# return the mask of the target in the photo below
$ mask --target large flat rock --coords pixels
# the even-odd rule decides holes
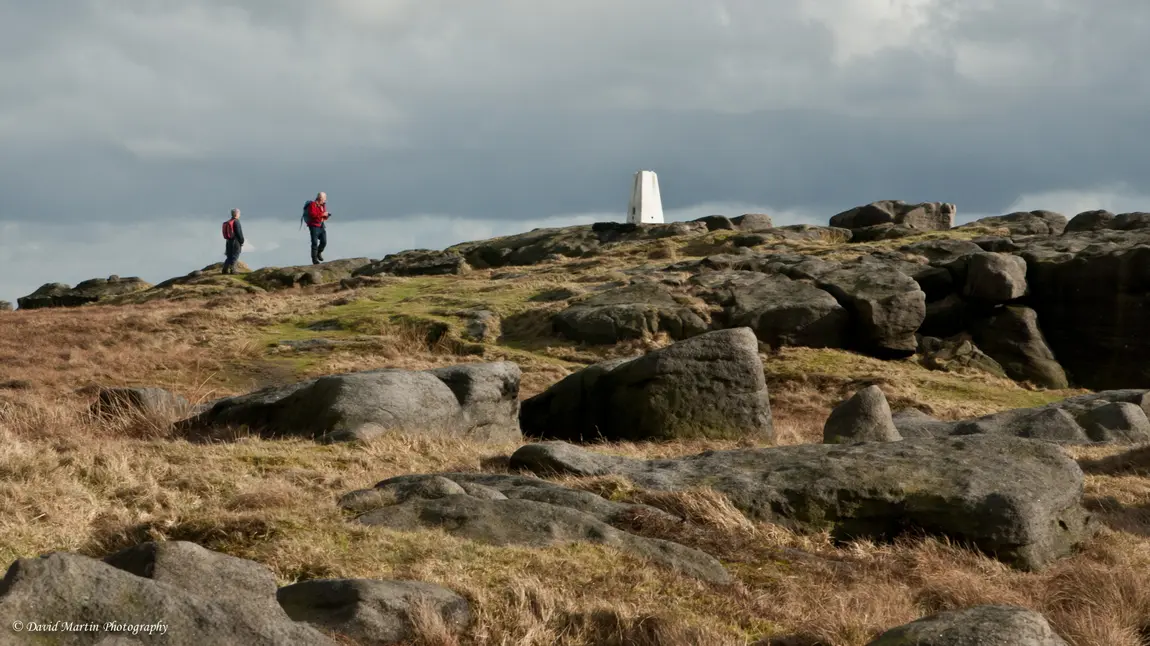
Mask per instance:
[[[866,646],[1066,646],[1066,642],[1057,635],[1043,616],[1025,608],[1000,605],[984,605],[939,613],[887,631]]]
[[[17,298],[19,309],[33,309],[63,307],[74,307],[90,304],[149,289],[152,285],[136,277],[127,277],[111,276],[107,278],[95,278],[81,282],[74,287],[60,283],[51,283],[45,284],[27,296]]]
[[[202,646],[206,644],[243,644],[249,646],[335,646],[335,642],[314,628],[291,620],[281,609],[273,608],[274,596],[260,609],[257,603],[236,604],[231,594],[220,598],[203,595],[212,588],[201,585],[185,588],[182,580],[166,581],[143,577],[101,561],[76,554],[57,552],[37,558],[19,559],[10,566],[0,585],[0,618],[5,636],[11,636],[10,627],[16,622],[52,624],[59,621],[103,625],[110,623],[156,627],[162,622],[164,632],[142,633],[132,636],[142,643],[160,643],[183,646]],[[72,646],[95,646],[111,634],[101,631],[25,633],[43,640],[31,642]]]
[[[817,285],[832,294],[851,314],[855,337],[851,344],[865,352],[881,358],[899,358],[913,355],[917,347],[915,332],[921,327],[926,315],[926,295],[914,279],[882,263],[864,261],[844,265],[818,276]]]
[[[1109,444],[1137,444],[1150,442],[1150,391],[1133,389],[1109,391],[1074,397],[1039,407],[1009,410],[965,420],[951,421],[928,420],[916,415],[895,415],[895,425],[904,437],[934,437],[990,434],[1029,438],[1062,444],[1104,443]]]
[[[326,376],[284,387],[276,387],[217,401],[208,410],[183,424],[190,429],[230,426],[243,426],[267,436],[299,436],[327,441],[365,440],[389,431],[454,435],[496,440],[514,439],[520,436],[518,426],[520,369],[513,362],[467,364],[424,371],[385,369]]]
[[[647,489],[675,491],[707,486],[723,493],[750,518],[810,531],[830,530],[837,539],[890,539],[909,531],[921,531],[969,544],[1020,568],[1036,570],[1065,555],[1094,532],[1095,523],[1082,505],[1083,475],[1077,464],[1054,445],[1011,437],[977,436],[957,438],[933,438],[848,445],[808,445],[708,452],[687,458],[667,460],[639,460],[593,453],[558,441],[521,447],[511,458],[511,466],[540,474],[619,475]]]
[[[357,513],[357,522],[396,530],[441,529],[451,534],[495,545],[519,545],[542,547],[578,542],[588,542],[609,545],[693,577],[716,583],[730,583],[730,575],[717,560],[701,551],[668,541],[639,536],[614,527],[636,512],[664,516],[669,515],[656,509],[610,501],[589,492],[575,490],[533,478],[495,474],[442,473],[402,476],[382,481],[375,488],[351,492],[340,500],[342,508]]]
[[[730,327],[749,327],[760,340],[773,346],[842,347],[847,337],[849,315],[834,297],[808,283],[779,274],[732,270],[705,273],[692,279],[691,284],[704,299],[715,304],[723,309],[723,324]]]
[[[642,282],[596,294],[573,304],[553,317],[553,325],[556,332],[569,340],[599,344],[613,344],[623,340],[649,338],[659,333],[665,333],[674,339],[684,339],[708,330],[708,323],[697,308],[685,303],[666,286],[650,282]]]

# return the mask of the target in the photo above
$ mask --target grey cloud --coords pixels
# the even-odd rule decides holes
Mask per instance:
[[[656,169],[668,209],[719,201],[758,204],[825,216],[875,199],[942,200],[958,203],[960,214],[1001,212],[1021,196],[1123,183],[1136,193],[1150,193],[1150,166],[1141,149],[1150,113],[1145,25],[1150,22],[1150,4],[1113,0],[1095,6],[1071,0],[992,2],[988,0],[902,0],[892,3],[845,0],[656,0],[563,2],[422,0],[232,1],[76,0],[0,3],[0,222],[111,223],[126,229],[169,218],[209,222],[235,205],[252,217],[295,220],[303,201],[322,188],[342,221],[395,220],[425,213],[516,223],[561,214],[619,211],[635,169]]]

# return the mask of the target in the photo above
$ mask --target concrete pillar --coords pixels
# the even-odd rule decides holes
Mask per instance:
[[[648,170],[640,170],[635,174],[632,192],[628,209],[627,222],[637,224],[664,223],[658,180],[655,172]]]

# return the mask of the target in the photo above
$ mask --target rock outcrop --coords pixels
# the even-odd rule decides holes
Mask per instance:
[[[341,280],[349,278],[358,270],[370,264],[371,260],[367,258],[351,258],[330,261],[318,264],[284,267],[269,267],[250,272],[243,277],[245,281],[266,290],[274,290],[328,284],[338,284]]]
[[[521,545],[541,547],[580,541],[604,544],[624,550],[689,576],[716,583],[730,583],[731,577],[717,560],[703,552],[669,541],[639,536],[614,527],[639,514],[672,518],[665,512],[649,507],[612,502],[590,492],[574,490],[534,478],[493,474],[442,473],[438,474],[402,476],[382,481],[373,489],[351,492],[341,499],[342,508],[357,514],[357,521],[367,525],[409,531],[424,528],[441,529],[455,535],[497,545]]]
[[[291,619],[307,623],[350,638],[362,644],[394,644],[409,643],[415,635],[415,614],[419,612],[433,612],[452,635],[462,635],[471,620],[470,604],[459,594],[437,585],[414,581],[393,581],[362,579],[313,579],[280,588],[275,597]]]
[[[281,621],[289,618],[276,600],[277,586],[275,575],[266,567],[256,562],[209,550],[195,543],[183,541],[144,542],[103,558],[104,562],[126,572],[164,584],[177,587],[204,599],[212,600],[251,616],[262,616]]]
[[[1061,235],[1069,223],[1065,216],[1054,212],[1042,210],[1036,210],[1027,212],[1015,212],[1000,216],[986,217],[958,227],[958,229],[981,227],[990,228],[1007,229],[1010,235],[1015,236],[1038,235]]]
[[[29,627],[23,635],[39,635],[44,643],[94,645],[159,643],[194,646],[205,644],[299,645],[337,646],[329,633],[373,644],[400,644],[415,637],[414,627],[420,613],[434,612],[450,634],[462,635],[472,619],[468,602],[456,593],[436,585],[413,581],[361,580],[309,580],[278,589],[275,574],[262,564],[206,549],[194,543],[179,541],[141,543],[99,560],[61,551],[13,563],[0,585],[0,615],[7,631],[16,622]],[[65,621],[78,625],[97,625],[99,629],[32,632],[31,623],[51,625]]]
[[[1090,389],[1150,388],[1150,336],[1145,333],[1150,327],[1150,232],[1143,230],[1067,234],[1056,240],[1031,241],[1021,253],[1028,263],[1029,305],[1036,312],[1043,336],[1073,382]]]
[[[985,605],[939,613],[887,631],[866,646],[1066,646],[1066,642],[1055,632],[1043,616],[1033,611],[1018,607],[998,605]]]
[[[143,562],[135,556],[111,559],[111,564],[77,554],[58,552],[35,558],[19,559],[10,566],[0,585],[0,619],[7,632],[15,622],[51,624],[62,620],[83,624],[138,626],[142,631],[132,638],[175,645],[236,644],[278,646],[285,644],[336,646],[336,642],[309,625],[293,621],[280,609],[274,607],[274,577],[257,564],[241,567],[221,554],[209,561],[192,548],[191,562],[182,564],[151,560],[160,569],[146,577],[118,566],[136,567]],[[112,631],[77,631],[54,643],[97,644]],[[266,589],[270,578],[272,589]]]
[[[1094,389],[1150,386],[1150,309],[1145,305],[1150,292],[1150,213],[1090,211],[1076,215],[1071,225],[1063,215],[1047,211],[1017,212],[978,220],[955,229],[983,235],[973,240],[924,239],[892,249],[893,245],[853,245],[836,254],[804,249],[797,241],[828,243],[882,240],[951,228],[953,204],[885,201],[854,208],[832,218],[833,227],[777,226],[766,215],[709,216],[698,221],[643,225],[603,222],[587,226],[535,230],[522,234],[461,244],[442,251],[412,249],[375,261],[359,258],[294,268],[270,268],[231,277],[204,270],[150,288],[134,279],[93,280],[75,287],[50,283],[20,301],[23,308],[68,306],[94,302],[120,304],[159,299],[203,298],[338,282],[345,289],[386,285],[391,276],[459,274],[470,270],[587,259],[615,250],[649,260],[715,248],[713,255],[683,259],[660,269],[649,264],[628,269],[553,315],[553,333],[576,342],[607,344],[666,335],[679,341],[709,330],[748,326],[769,346],[842,347],[880,358],[908,358],[919,348],[916,336],[944,339],[965,335],[1012,378],[1052,389],[1069,384]],[[494,338],[489,325],[468,338]],[[1033,311],[1000,309],[1004,305]]]
[[[1124,213],[1116,215],[1106,210],[1095,210],[1080,213],[1074,217],[1066,227],[1065,232],[1069,233],[1074,232],[1112,230],[1127,231],[1150,228],[1150,213],[1142,212],[1136,212]]]
[[[707,224],[700,222],[675,222],[663,224],[641,225],[610,222],[601,222],[596,224],[562,228],[536,229],[527,233],[456,245],[444,251],[461,255],[471,267],[480,269],[518,265],[533,265],[552,258],[585,258],[597,256],[617,243],[707,233]]]
[[[946,422],[935,420],[925,420],[918,416],[905,417],[898,415],[894,416],[896,426],[904,437],[935,437],[983,434],[1016,436],[1063,444],[1107,443],[1112,444],[1136,444],[1150,442],[1150,392],[1141,390],[1117,390],[1070,398],[1041,407],[1008,410],[972,419]]]
[[[829,226],[850,229],[860,229],[866,227],[891,224],[922,231],[947,230],[954,226],[954,220],[956,209],[954,204],[934,202],[908,204],[901,200],[885,200],[853,208],[831,217]]]
[[[599,344],[613,344],[623,340],[648,338],[659,333],[665,333],[674,339],[685,339],[708,330],[708,323],[703,317],[705,313],[678,298],[668,287],[655,283],[637,283],[596,294],[573,304],[553,318],[554,329],[560,335],[571,340]]]
[[[520,369],[512,362],[466,364],[423,371],[385,369],[326,376],[288,386],[267,388],[250,394],[217,401],[201,414],[183,424],[187,431],[223,426],[244,427],[268,436],[302,436],[327,442],[365,440],[389,431],[415,432],[467,436],[483,439],[511,439],[519,437],[518,421]]]
[[[818,277],[816,285],[832,294],[852,315],[854,337],[851,341],[852,346],[883,358],[909,357],[915,353],[917,346],[916,332],[925,320],[926,312],[925,294],[916,281],[900,272],[865,262],[858,262],[843,265]]]
[[[771,217],[766,214],[745,214],[730,218],[720,215],[704,216],[693,221],[700,222],[706,225],[709,231],[729,230],[734,231],[755,232],[773,229],[774,225]]]
[[[1027,293],[1026,273],[1027,267],[1024,259],[1008,254],[983,252],[970,255],[965,266],[966,278],[963,293],[964,297],[984,303],[999,304],[1017,300]]]
[[[471,268],[464,257],[459,252],[426,250],[421,249],[401,252],[387,255],[381,260],[372,262],[353,271],[353,276],[372,276],[383,275],[406,276],[433,275],[460,275],[468,272]]]
[[[511,457],[511,466],[541,474],[617,475],[648,489],[671,491],[707,486],[724,494],[749,518],[811,531],[829,530],[836,539],[889,539],[910,531],[939,535],[973,546],[1019,568],[1038,570],[1070,552],[1094,532],[1096,524],[1082,504],[1084,475],[1078,465],[1057,447],[1043,442],[989,435],[957,438],[933,438],[846,445],[806,445],[708,452],[680,459],[642,460],[593,453],[560,442],[527,445]]]
[[[519,420],[524,434],[535,437],[580,442],[632,440],[665,440],[689,438],[752,437],[765,442],[774,438],[768,393],[755,335],[748,327],[709,332],[632,359],[613,360],[588,367],[564,378],[542,393],[523,402]]]
[[[762,342],[775,346],[842,347],[847,336],[850,318],[845,308],[830,294],[808,283],[785,276],[751,271],[716,271],[691,278],[691,285],[701,289],[700,297],[722,308],[722,325],[726,327],[746,327],[751,329]]]
[[[1008,377],[1000,363],[975,346],[967,334],[959,334],[947,339],[925,336],[920,339],[918,351],[920,364],[928,369],[952,372],[975,370],[987,373],[1004,379]]]
[[[32,309],[56,307],[75,307],[95,303],[115,297],[149,289],[152,285],[136,277],[123,278],[113,275],[106,279],[96,278],[84,281],[73,287],[60,283],[49,283],[42,286],[31,294],[17,299],[19,309]]]
[[[1031,382],[1041,387],[1056,389],[1068,388],[1069,383],[1066,374],[1047,344],[1038,323],[1038,315],[1033,309],[1020,306],[1010,306],[996,309],[969,324],[973,341],[979,348],[1001,365],[1006,374],[1015,380]]]

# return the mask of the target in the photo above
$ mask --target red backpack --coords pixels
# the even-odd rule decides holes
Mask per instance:
[[[230,240],[234,238],[234,227],[233,220],[229,220],[223,223],[222,232],[224,240]]]

